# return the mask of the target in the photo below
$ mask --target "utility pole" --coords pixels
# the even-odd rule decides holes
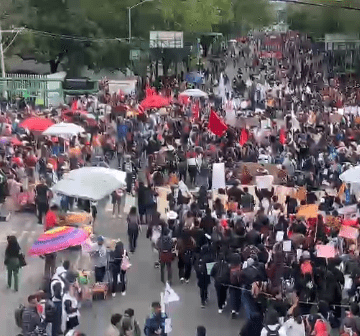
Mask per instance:
[[[1,26],[1,22],[0,25],[0,50],[1,64],[1,68],[2,72],[1,73],[3,78],[5,78],[6,77],[5,68],[4,53],[3,48],[2,31]]]
[[[128,10],[128,20],[129,28],[128,26],[129,32],[128,36],[129,40],[129,43],[131,43],[131,7],[129,7]]]

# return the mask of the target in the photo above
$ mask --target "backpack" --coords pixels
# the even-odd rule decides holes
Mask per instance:
[[[228,263],[226,261],[222,260],[223,261],[220,261],[218,269],[216,275],[215,280],[217,283],[226,284],[228,283],[229,270],[230,270]]]
[[[22,319],[23,313],[25,309],[25,306],[21,304],[20,304],[18,308],[16,309],[15,310],[15,321],[16,325],[20,328],[22,328]]]
[[[191,264],[193,259],[193,252],[191,250],[187,250],[183,253],[182,258],[185,264]]]
[[[55,317],[56,312],[56,308],[54,302],[51,300],[47,300],[45,304],[45,316],[46,322],[53,322]]]
[[[195,271],[196,269],[197,274],[202,275],[207,274],[207,270],[205,261],[204,260],[200,258],[195,266]]]
[[[266,324],[265,326],[264,326],[267,331],[267,336],[279,336],[279,331],[281,327],[281,325],[280,325],[274,330],[270,330]]]
[[[172,250],[173,244],[172,238],[169,235],[161,237],[161,241],[160,248],[161,251],[166,251],[170,252]]]
[[[230,283],[235,286],[239,286],[240,285],[241,271],[241,265],[236,265],[238,266],[231,267],[230,270]]]

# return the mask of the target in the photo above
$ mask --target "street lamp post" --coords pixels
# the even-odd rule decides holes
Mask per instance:
[[[140,2],[133,6],[129,7],[128,8],[128,25],[129,25],[128,29],[128,33],[129,43],[131,43],[131,37],[132,39],[131,32],[131,10],[134,8],[147,2],[151,2],[154,0],[145,0],[141,2]]]

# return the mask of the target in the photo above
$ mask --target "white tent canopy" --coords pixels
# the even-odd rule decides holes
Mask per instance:
[[[346,183],[360,183],[360,166],[356,166],[347,170],[339,176],[342,181]]]
[[[83,167],[83,168],[72,170],[61,180],[52,187],[52,191],[64,195],[97,201],[111,194],[115,189],[126,187],[126,173],[124,172],[113,169],[100,167]]]
[[[78,135],[80,133],[85,132],[84,128],[75,124],[71,123],[60,123],[54,125],[50,127],[45,131],[42,134],[46,136],[53,136],[65,138],[70,138],[70,137]]]
[[[205,92],[198,89],[189,89],[180,93],[180,95],[184,95],[184,96],[200,98],[201,97],[208,98],[208,96]]]

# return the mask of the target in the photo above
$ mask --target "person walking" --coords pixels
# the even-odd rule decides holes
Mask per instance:
[[[35,203],[37,208],[38,218],[38,224],[42,224],[43,215],[48,211],[49,206],[49,202],[48,198],[49,188],[46,184],[44,178],[40,178],[40,182],[35,188],[35,195],[36,193],[35,199]]]
[[[124,194],[122,189],[116,189],[118,190],[114,190],[111,195],[113,208],[112,212],[112,216],[114,219],[116,215],[115,214],[117,209],[117,214],[118,218],[121,218],[121,207],[122,199]]]
[[[194,254],[196,246],[195,240],[191,236],[189,231],[185,230],[181,232],[180,237],[177,242],[176,246],[178,253],[178,261],[179,277],[181,282],[189,283],[189,281],[191,274],[192,267],[194,259]]]
[[[55,307],[55,311],[54,316],[52,323],[52,331],[51,336],[58,336],[62,331],[62,324],[63,306],[62,302],[67,283],[66,280],[66,276],[67,272],[63,266],[61,266],[56,269],[54,276],[51,278],[50,289],[51,297]]]
[[[64,294],[63,299],[63,303],[64,315],[66,323],[66,330],[64,334],[65,336],[70,335],[79,324],[80,313],[79,312],[79,306],[78,301],[76,297],[76,293],[77,287],[76,289],[75,285],[70,285],[69,290]]]
[[[171,231],[166,227],[164,227],[161,232],[161,235],[157,243],[157,247],[159,252],[160,262],[161,277],[161,281],[165,284],[165,267],[167,268],[168,280],[169,283],[171,283],[172,277],[172,262],[174,259],[174,255],[172,250],[173,248],[173,241],[171,235]]]
[[[158,302],[153,302],[152,305],[152,312],[148,318],[146,320],[144,328],[144,332],[146,336],[168,336],[165,332],[165,321],[167,317],[167,315],[161,311],[161,304]]]
[[[4,264],[6,265],[7,269],[7,285],[9,289],[11,288],[12,284],[12,277],[14,277],[14,289],[16,293],[18,291],[19,283],[18,275],[20,267],[20,256],[21,250],[17,240],[15,236],[8,236],[7,239],[7,246],[5,252],[5,257]]]
[[[202,247],[200,252],[199,257],[195,264],[195,268],[197,279],[197,284],[200,290],[201,306],[204,309],[208,299],[208,287],[211,282],[211,280],[210,276],[207,271],[207,267],[206,264],[212,262],[213,262],[210,251],[209,247],[206,245]]]
[[[107,328],[104,335],[107,336],[120,336],[120,332],[118,326],[120,323],[122,318],[121,314],[113,314],[111,317],[110,325]]]
[[[134,314],[134,310],[131,308],[127,308],[129,309],[126,309],[122,318],[119,327],[118,325],[120,332],[120,336],[130,336],[128,335],[135,336],[141,336],[141,330],[139,325],[135,318]]]
[[[114,251],[110,253],[110,262],[112,275],[113,279],[112,284],[112,296],[115,297],[118,290],[118,284],[120,280],[121,287],[120,290],[123,296],[124,295],[126,294],[126,270],[122,269],[121,267],[124,256],[128,257],[127,253],[124,249],[123,243],[120,241],[116,243],[116,245]]]
[[[130,252],[134,254],[137,244],[137,240],[140,229],[140,219],[137,213],[137,211],[136,207],[131,207],[129,214],[127,218],[128,227],[129,247]]]
[[[231,256],[230,271],[230,281],[231,287],[229,288],[231,307],[231,316],[234,320],[239,313],[240,308],[241,304],[241,278],[242,274],[241,269],[241,256],[238,254],[234,254]]]
[[[218,310],[219,314],[221,314],[226,303],[227,293],[227,284],[229,284],[230,278],[230,271],[229,264],[227,263],[223,254],[219,254],[219,260],[214,266],[211,271],[211,275],[215,281],[215,286],[217,297],[218,306]]]

